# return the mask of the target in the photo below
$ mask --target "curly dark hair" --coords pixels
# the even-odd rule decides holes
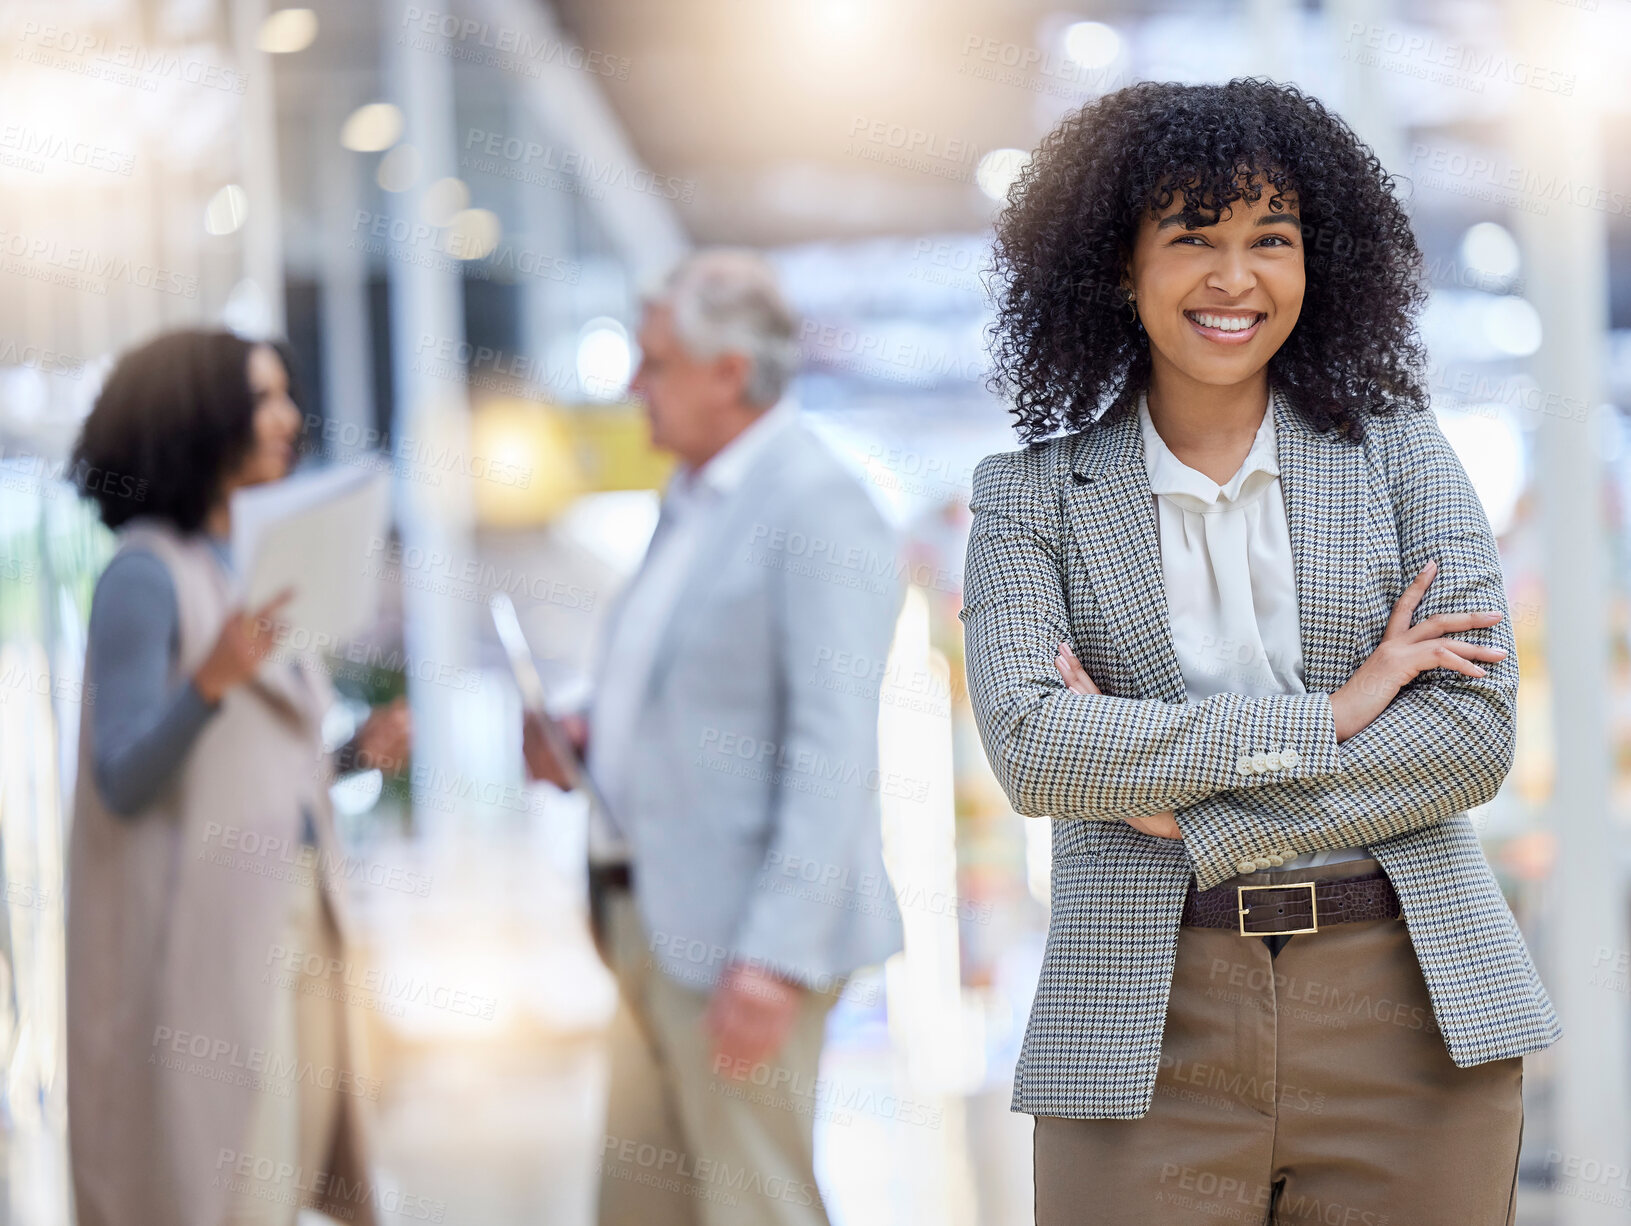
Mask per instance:
[[[1012,188],[997,226],[989,284],[995,301],[990,389],[1009,398],[1022,441],[1106,422],[1128,409],[1148,383],[1151,362],[1147,338],[1128,310],[1123,278],[1141,216],[1161,214],[1181,195],[1188,228],[1215,223],[1234,200],[1295,193],[1304,242],[1307,285],[1299,321],[1268,367],[1272,382],[1318,431],[1333,428],[1358,442],[1366,416],[1426,407],[1425,356],[1414,322],[1426,296],[1420,282],[1421,255],[1391,176],[1346,123],[1295,86],[1243,77],[1218,86],[1144,82],[1113,92],[1068,115],[1044,140]]]
[[[125,353],[114,366],[84,424],[72,457],[74,482],[97,505],[102,522],[113,529],[140,515],[169,519],[184,533],[196,532],[219,497],[223,478],[241,463],[252,447],[255,403],[248,381],[249,354],[258,343],[221,330],[174,330]],[[286,345],[271,343],[290,372],[293,390],[291,356]]]

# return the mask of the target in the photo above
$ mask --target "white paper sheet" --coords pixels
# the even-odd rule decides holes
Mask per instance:
[[[369,629],[377,617],[378,587],[368,563],[387,530],[389,485],[383,472],[338,466],[236,491],[232,498],[232,550],[244,608],[255,609],[288,587],[296,594],[278,615],[317,645],[341,643]]]

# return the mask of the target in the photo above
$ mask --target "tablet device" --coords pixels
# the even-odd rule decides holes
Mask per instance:
[[[602,796],[594,784],[564,728],[548,709],[547,694],[512,602],[507,594],[500,592],[490,597],[489,606],[496,631],[507,656],[520,692],[525,712],[537,716],[552,753],[564,766],[567,777],[574,787],[585,792],[593,805],[604,814],[609,812]]]

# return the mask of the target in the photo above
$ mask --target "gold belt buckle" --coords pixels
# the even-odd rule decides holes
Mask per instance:
[[[1237,896],[1240,936],[1287,935],[1318,932],[1317,903],[1315,892],[1316,882],[1310,881],[1299,883],[1289,883],[1282,885],[1247,885],[1237,886]],[[1306,887],[1309,891],[1312,926],[1287,930],[1276,933],[1266,933],[1248,932],[1245,926],[1248,909],[1244,895],[1247,891],[1276,890],[1285,890]]]

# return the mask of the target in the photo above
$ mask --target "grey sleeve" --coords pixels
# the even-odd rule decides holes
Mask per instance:
[[[92,605],[89,629],[91,673],[86,679],[89,695],[95,782],[106,805],[121,816],[135,816],[153,800],[167,784],[215,710],[188,679],[172,687],[170,673],[179,645],[179,617],[173,581],[156,554],[132,549],[116,557],[99,580]]]

